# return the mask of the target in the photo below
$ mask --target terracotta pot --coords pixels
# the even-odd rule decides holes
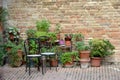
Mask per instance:
[[[64,67],[73,67],[73,62],[66,62],[64,65]]]
[[[22,50],[18,50],[18,55],[21,59],[23,55],[23,51]]]
[[[89,59],[90,57],[90,51],[81,51],[80,50],[79,55],[82,60],[84,58],[87,59],[85,58]]]
[[[51,65],[52,67],[56,67],[58,65],[58,61],[54,59],[51,60]]]
[[[80,59],[80,64],[81,68],[88,68],[90,64],[90,59]]]
[[[11,33],[9,33],[9,36],[10,40],[14,40],[14,35]]]
[[[71,41],[67,40],[66,42],[65,40],[65,45],[67,46],[71,46]]]
[[[98,57],[92,57],[91,60],[91,66],[94,67],[100,67],[102,58]]]
[[[8,47],[6,49],[8,53],[11,49],[11,47]]]

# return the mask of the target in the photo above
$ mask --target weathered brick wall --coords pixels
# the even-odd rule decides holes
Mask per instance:
[[[8,9],[10,14],[9,19],[9,23],[16,26],[20,28],[21,33],[24,33],[27,29],[34,28],[36,24],[35,24],[37,20],[41,20],[42,18],[46,18],[51,22],[51,26],[50,31],[54,30],[55,26],[56,23],[60,23],[62,28],[61,36],[62,34],[62,37],[64,33],[80,33],[80,32],[84,34],[86,39],[89,38],[106,38],[110,40],[115,46],[116,50],[115,51],[115,56],[114,54],[110,60],[112,60],[118,62],[120,62],[120,35],[120,1],[118,0],[9,0],[8,3]]]

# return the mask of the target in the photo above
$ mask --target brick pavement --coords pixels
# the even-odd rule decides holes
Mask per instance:
[[[105,66],[97,67],[90,67],[85,69],[79,68],[81,67],[66,68],[58,67],[58,71],[56,72],[55,68],[50,69],[52,70],[48,69],[47,68],[47,73],[46,71],[45,75],[42,75],[42,73],[38,71],[37,70],[36,68],[32,68],[30,77],[28,74],[28,72],[25,72],[25,67],[23,66],[15,68],[12,68],[8,66],[1,67],[0,70],[0,74],[1,74],[0,78],[1,78],[0,80],[120,80],[120,65],[103,65]],[[2,75],[2,79],[1,77]]]

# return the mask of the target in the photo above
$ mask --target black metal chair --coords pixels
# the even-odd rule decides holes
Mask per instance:
[[[49,37],[45,36],[41,36],[37,39],[39,39],[40,45],[40,52],[43,57],[44,55],[47,61],[48,59],[50,68],[51,70],[50,58],[53,57],[57,60],[57,53],[55,53],[55,51],[54,46],[53,46],[51,41]],[[57,66],[59,65],[55,66],[56,68],[56,72],[57,70]]]
[[[31,68],[30,70],[31,66],[31,62],[34,57],[37,61],[37,67],[39,72],[40,70],[39,66],[40,66],[41,55],[40,54],[39,43],[38,39],[34,38],[29,38],[25,40],[24,43],[25,54],[26,62],[26,73],[27,71],[27,67],[29,67],[29,76],[31,73]],[[43,64],[42,67],[42,74],[44,74],[43,69]]]

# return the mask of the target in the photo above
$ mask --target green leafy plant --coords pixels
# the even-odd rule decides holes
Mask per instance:
[[[21,58],[19,58],[18,53],[19,48],[20,50],[20,45],[15,45],[17,44],[12,43],[12,49],[11,47],[10,51],[7,52],[8,57],[9,59],[9,63],[12,67],[16,67],[19,66],[19,62],[21,62]]]
[[[6,48],[11,48],[15,46],[15,44],[9,40],[5,43],[5,48],[8,49]]]
[[[54,32],[50,32],[49,31],[48,36],[53,44],[53,41],[54,43],[56,39],[57,40],[56,34]]]
[[[65,34],[65,40],[71,40],[72,38],[72,34]]]
[[[40,36],[48,36],[48,33],[47,32],[43,32],[37,31],[35,34],[35,35],[38,39]]]
[[[37,21],[36,23],[36,27],[38,31],[43,31],[48,32],[50,25],[49,21],[45,19],[44,19],[40,21]]]
[[[78,41],[80,42],[76,42],[75,45],[77,49],[77,50],[81,51],[86,50],[90,50],[90,46],[84,43],[86,42],[83,41]]]
[[[30,54],[36,54],[38,50],[38,46],[35,41],[32,40],[29,42]]]
[[[80,60],[79,56],[78,51],[72,51],[71,53],[75,61],[79,61]]]
[[[91,41],[90,39],[89,45],[90,43],[91,53],[91,57],[105,57],[114,53],[114,51],[113,51],[115,48],[111,43],[109,40],[103,39],[92,39]]]
[[[0,22],[2,22],[6,21],[6,17],[8,14],[8,12],[6,8],[1,8],[0,11]]]
[[[8,27],[6,30],[6,36],[8,39],[9,41],[10,39],[10,37],[12,34],[14,39],[19,39],[20,38],[19,33],[19,32],[18,28],[14,27]]]
[[[61,28],[60,24],[56,24],[56,26],[55,33],[58,34],[60,33]]]
[[[73,59],[72,58],[72,53],[70,52],[67,52],[63,53],[60,57],[60,61],[61,61],[63,65],[67,62],[68,62],[72,63]]]
[[[5,45],[4,44],[0,44],[0,64],[2,67],[4,58],[6,56]]]
[[[34,38],[35,36],[36,30],[30,29],[29,28],[26,32],[26,33],[29,39],[30,38]]]
[[[73,34],[73,36],[72,40],[75,41],[83,41],[84,39],[84,35],[80,33],[76,34]]]

